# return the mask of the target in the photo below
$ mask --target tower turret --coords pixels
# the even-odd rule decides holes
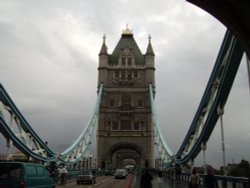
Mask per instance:
[[[150,56],[155,56],[154,51],[151,44],[151,35],[149,35],[148,40],[149,38],[148,46],[146,51],[146,55],[148,56],[152,55]]]
[[[108,57],[108,53],[106,43],[106,36],[104,35],[103,37],[103,41],[101,49],[99,55],[99,65],[98,69],[99,73],[98,83],[105,83],[106,81],[107,75],[108,59],[109,59]]]
[[[155,68],[155,56],[152,46],[151,41],[151,37],[149,34],[148,40],[149,40],[145,56],[146,73],[147,82],[153,84],[154,87],[155,84],[155,74],[154,76]]]
[[[108,55],[106,43],[106,37],[104,33],[103,39],[103,43],[100,51],[99,56],[104,55]]]

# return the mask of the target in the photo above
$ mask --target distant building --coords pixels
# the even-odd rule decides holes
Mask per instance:
[[[6,160],[21,161],[27,161],[28,159],[28,157],[19,151],[16,152],[12,154],[6,155],[8,154],[0,154],[0,160],[3,160],[1,161]]]
[[[0,154],[0,161],[7,160],[7,154]]]
[[[27,161],[28,159],[28,157],[22,153],[21,152],[17,152],[13,154],[11,154],[8,156],[9,160],[22,161]]]

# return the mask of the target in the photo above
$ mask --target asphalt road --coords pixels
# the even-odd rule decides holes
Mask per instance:
[[[68,182],[66,184],[62,185],[57,185],[56,188],[117,188],[123,188],[127,187],[128,182],[130,178],[131,177],[127,177],[127,179],[114,179],[114,177],[112,176],[98,176],[96,179],[96,184],[88,184],[78,185],[77,186],[76,181]]]

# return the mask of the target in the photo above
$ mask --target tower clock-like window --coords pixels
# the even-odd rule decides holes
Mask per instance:
[[[132,65],[133,59],[133,58],[132,54],[121,54],[120,56],[120,60],[119,60],[122,66],[128,66]]]

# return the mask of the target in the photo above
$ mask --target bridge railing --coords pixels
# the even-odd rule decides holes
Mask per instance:
[[[218,188],[247,188],[249,187],[248,182],[249,181],[248,178],[241,177],[225,176],[215,175],[216,180],[218,185]],[[187,173],[182,173],[180,178],[181,180],[182,181],[189,182],[191,174]],[[200,175],[201,179],[200,184],[202,187],[205,187],[204,182],[205,184],[205,175],[203,174]]]

